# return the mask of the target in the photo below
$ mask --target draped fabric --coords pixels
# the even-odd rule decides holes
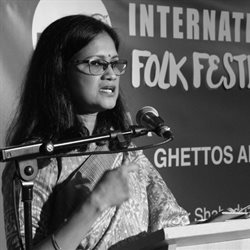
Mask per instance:
[[[130,199],[118,207],[112,207],[105,210],[97,219],[88,233],[84,235],[78,249],[107,249],[116,243],[118,247],[120,242],[133,236],[139,235],[145,232],[152,232],[165,227],[185,225],[189,223],[188,215],[186,211],[178,205],[173,195],[159,174],[145,156],[142,151],[133,151],[126,154],[130,161],[134,161],[139,167],[138,172],[133,172],[129,173]],[[83,202],[86,197],[106,170],[120,167],[124,156],[122,152],[117,154],[64,157],[59,159],[42,160],[38,162],[39,168],[38,174],[34,182],[32,210],[33,237],[34,245],[49,235],[64,222],[68,218],[79,202]],[[11,183],[6,183],[15,172],[14,167],[9,167],[5,169],[3,176],[3,188],[6,232],[8,249],[20,249],[18,238],[18,231],[14,219],[14,208],[12,201]],[[24,240],[24,229],[23,206],[19,196],[19,215],[20,233]],[[86,194],[81,193],[81,198],[77,192],[72,193],[69,183],[73,184],[82,183],[86,188]],[[105,148],[92,148],[88,150],[107,150],[106,146],[101,146]]]

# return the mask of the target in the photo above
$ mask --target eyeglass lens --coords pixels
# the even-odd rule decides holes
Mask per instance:
[[[125,71],[126,66],[126,62],[124,61],[116,61],[110,62],[95,60],[88,62],[89,66],[89,70],[91,74],[100,74],[104,73],[107,69],[110,64],[112,69],[116,75],[120,75],[124,73]]]

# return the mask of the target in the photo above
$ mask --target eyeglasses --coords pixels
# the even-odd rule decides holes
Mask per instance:
[[[100,75],[104,74],[108,67],[110,65],[115,75],[119,76],[125,73],[125,72],[127,65],[127,60],[123,59],[121,59],[109,62],[106,61],[101,59],[88,59],[84,60],[75,60],[73,63],[77,68],[79,71],[85,74],[90,75]]]

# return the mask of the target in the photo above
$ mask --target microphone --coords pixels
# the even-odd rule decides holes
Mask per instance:
[[[139,125],[143,126],[155,132],[157,135],[166,139],[173,139],[173,135],[168,126],[164,125],[164,121],[159,115],[156,109],[150,106],[145,106],[138,111],[136,115],[136,121],[138,124]]]

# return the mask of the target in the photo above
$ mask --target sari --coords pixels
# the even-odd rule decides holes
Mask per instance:
[[[115,246],[119,247],[119,241],[123,244],[135,237],[156,231],[165,227],[182,226],[189,224],[188,214],[178,203],[170,190],[158,172],[143,153],[142,151],[131,151],[125,154],[129,161],[136,163],[139,167],[138,172],[130,172],[128,179],[130,191],[130,198],[119,206],[107,208],[96,220],[87,234],[82,236],[82,240],[77,249],[78,250],[106,250]],[[124,153],[114,153],[110,154],[86,155],[79,156],[63,157],[58,159],[54,158],[47,160],[38,161],[39,170],[36,179],[34,180],[32,210],[32,217],[33,243],[34,245],[50,235],[68,219],[78,205],[87,197],[103,174],[108,170],[119,168],[123,162]],[[3,186],[5,225],[8,250],[21,249],[18,239],[19,230],[23,241],[24,237],[24,226],[23,207],[20,196],[21,195],[17,195],[18,215],[18,226],[16,226],[14,218],[15,211],[14,211],[11,182],[9,181],[15,170],[9,167],[4,170],[3,177]],[[72,192],[69,183],[76,185],[79,184],[86,186],[84,193]],[[92,145],[89,151],[109,150],[106,145],[97,147]],[[16,191],[20,194],[20,186]]]

